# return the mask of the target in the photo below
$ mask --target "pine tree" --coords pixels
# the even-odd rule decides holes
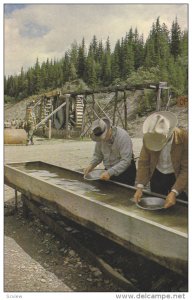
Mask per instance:
[[[135,64],[134,60],[133,43],[133,34],[131,29],[131,33],[130,37],[128,34],[128,38],[126,38],[122,44],[122,58],[123,62],[121,72],[122,78],[125,79],[134,71],[134,64]]]
[[[33,95],[35,92],[35,84],[34,77],[34,73],[32,68],[31,68],[27,71],[27,75],[28,89],[28,95]]]
[[[63,79],[64,83],[68,81],[69,81],[70,75],[69,71],[70,69],[70,59],[68,54],[66,51],[65,56],[63,62]]]
[[[22,99],[27,96],[27,82],[26,77],[22,66],[20,74],[18,77],[18,88],[19,98]]]
[[[42,86],[41,73],[39,62],[38,58],[37,58],[34,70],[34,78],[35,88],[35,92],[37,92],[37,93],[41,90]]]
[[[76,68],[73,62],[71,61],[69,64],[69,71],[68,69],[69,79],[68,77],[69,81],[72,81],[76,79],[77,77],[77,73]]]
[[[133,46],[134,60],[134,69],[136,70],[143,65],[144,57],[144,46],[143,35],[139,36],[137,28],[136,27],[134,34]]]
[[[171,38],[170,49],[171,53],[176,61],[177,57],[181,54],[181,30],[176,17],[176,19],[177,20],[173,21],[171,31]]]
[[[108,37],[106,42],[106,46],[103,59],[102,66],[102,80],[104,85],[109,85],[111,82],[111,77],[112,79],[111,74],[112,76],[111,71],[111,53],[109,37]]]
[[[93,57],[95,61],[95,63],[98,59],[98,45],[96,36],[94,35],[90,46],[92,47]]]
[[[102,80],[102,64],[104,57],[104,53],[103,44],[101,40],[98,45],[97,56],[95,68],[96,72],[97,82],[99,84],[101,84]]]
[[[94,59],[94,52],[92,44],[89,49],[89,51],[86,63],[85,74],[85,80],[88,84],[90,86],[93,88],[95,88],[97,83],[96,68],[96,63]]]
[[[71,46],[71,50],[69,52],[70,62],[72,66],[73,64],[73,68],[75,68],[75,72],[77,72],[78,60],[78,46],[76,41],[74,41]]]
[[[48,86],[48,74],[47,63],[43,62],[41,68],[42,85],[43,91],[44,89],[45,91]]]
[[[85,41],[83,37],[82,43],[78,50],[78,60],[77,73],[78,77],[83,79],[84,81],[85,77],[85,70],[86,58],[86,54]]]
[[[114,51],[111,57],[111,71],[112,81],[115,82],[116,80],[120,80],[121,72],[120,73],[121,57],[121,48],[120,41],[119,39],[116,43]]]

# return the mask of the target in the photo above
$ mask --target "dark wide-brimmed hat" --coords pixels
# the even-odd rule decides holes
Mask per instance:
[[[143,128],[143,137],[144,143],[147,149],[154,151],[159,151],[165,146],[169,139],[172,135],[174,130],[177,125],[178,121],[176,115],[168,111],[159,111],[161,112],[156,112],[152,114],[144,121]]]
[[[105,139],[107,133],[111,126],[110,120],[107,118],[100,118],[102,119],[98,119],[93,122],[91,128],[92,132],[91,135],[91,139],[94,141],[101,141]]]

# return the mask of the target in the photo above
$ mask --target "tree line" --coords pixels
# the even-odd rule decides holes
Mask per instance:
[[[188,31],[182,31],[176,18],[172,23],[171,29],[169,31],[165,23],[160,24],[160,18],[156,18],[158,19],[153,23],[149,35],[144,43],[143,34],[139,34],[137,29],[130,29],[123,38],[119,39],[115,44],[114,48],[112,51],[109,36],[105,43],[98,41],[96,36],[94,35],[87,50],[85,44],[85,39],[83,38],[79,46],[75,41],[69,50],[65,52],[63,57],[58,60],[48,59],[40,64],[38,58],[34,66],[25,71],[21,67],[21,71],[19,75],[4,76],[4,86],[5,102],[14,99],[17,101],[32,95],[44,92],[51,89],[60,88],[67,82],[78,79],[82,79],[90,88],[103,87],[120,83],[130,83],[134,84],[149,81],[155,82],[166,81],[176,95],[183,95],[188,93]]]

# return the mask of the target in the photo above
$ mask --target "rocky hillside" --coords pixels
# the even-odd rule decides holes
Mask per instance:
[[[130,121],[129,124],[128,130],[131,136],[134,137],[141,138],[142,136],[142,126],[144,121],[149,114],[146,114],[146,116],[141,117],[137,119]],[[178,120],[178,126],[181,127],[188,129],[188,110],[189,109],[185,108],[186,109],[180,108],[175,105],[170,108],[169,111],[173,112],[177,116]]]

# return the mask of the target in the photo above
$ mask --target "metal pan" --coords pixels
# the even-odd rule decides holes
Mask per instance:
[[[89,180],[99,180],[101,175],[105,170],[103,169],[96,169],[90,172],[86,175],[84,175],[84,179]]]
[[[146,198],[141,198],[141,200],[137,203],[135,204],[140,208],[146,210],[151,210],[151,211],[164,209],[165,199],[161,198],[153,197],[144,197]]]

